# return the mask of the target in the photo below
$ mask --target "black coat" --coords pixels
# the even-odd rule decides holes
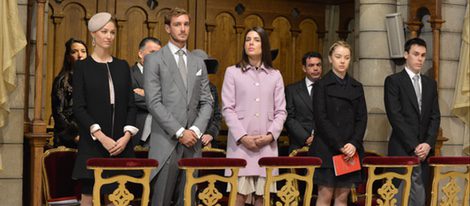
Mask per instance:
[[[217,87],[209,81],[209,85],[212,97],[214,102],[213,106],[213,110],[204,134],[208,134],[212,136],[214,138],[211,143],[213,148],[215,148],[219,147],[218,142],[217,144],[216,137],[217,139],[219,133],[222,116],[219,106],[218,97]]]
[[[115,140],[121,138],[124,134],[123,128],[127,125],[134,126],[136,109],[134,102],[134,98],[131,83],[129,67],[126,61],[115,58],[108,64],[114,86],[115,99],[113,120],[113,109],[110,103],[110,99],[107,64],[95,62],[90,56],[84,60],[76,62],[73,77],[73,102],[73,111],[76,119],[79,125],[80,138],[78,148],[78,153],[73,174],[73,178],[77,179],[94,177],[92,171],[86,169],[86,160],[93,157],[109,157],[109,153],[98,140],[94,141],[91,137],[90,132],[90,126],[95,123],[100,125],[102,132]],[[117,157],[134,157],[132,140],[128,142],[125,150]]]
[[[289,140],[289,151],[303,147],[305,144],[306,139],[310,136],[312,131],[315,127],[313,115],[313,103],[312,99],[309,95],[305,81],[305,78],[295,83],[287,86],[285,90],[287,117],[285,124],[285,128],[287,129]]]
[[[71,148],[77,148],[77,144],[75,141],[75,137],[79,134],[78,130],[78,126],[74,118],[72,110],[73,101],[72,100],[72,75],[68,75],[68,76],[64,73],[59,73],[59,75],[54,79],[53,84],[51,95],[52,114],[54,119],[54,146],[65,146]]]
[[[356,147],[358,153],[362,157],[364,152],[363,145],[363,138],[365,133],[367,122],[367,112],[365,98],[362,84],[346,74],[347,83],[343,87],[339,82],[335,74],[331,70],[320,80],[314,84],[314,93],[313,97],[314,105],[314,115],[317,131],[309,151],[310,155],[319,157],[323,160],[322,167],[329,168],[333,168],[332,159],[332,155],[342,154],[340,150],[345,144],[350,143]]]
[[[421,75],[422,91],[422,108],[420,114],[416,95],[410,77],[404,69],[402,72],[391,75],[386,78],[384,86],[384,102],[388,118],[392,128],[392,133],[389,141],[388,150],[390,156],[415,156],[414,151],[418,144],[426,142],[433,148],[434,147],[440,123],[440,115],[437,92],[437,85],[435,81],[425,75]],[[428,157],[431,156],[434,150],[433,149]]]

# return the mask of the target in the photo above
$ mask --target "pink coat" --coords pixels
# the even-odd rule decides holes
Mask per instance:
[[[261,176],[265,177],[265,169],[258,166],[258,161],[261,157],[278,156],[278,152],[277,141],[283,128],[287,115],[283,80],[281,74],[278,70],[266,69],[263,65],[257,70],[252,67],[243,72],[241,68],[231,66],[226,69],[222,90],[222,101],[223,105],[222,112],[228,127],[227,157],[232,158],[244,158],[247,162],[247,166],[239,171],[239,176]],[[268,133],[272,133],[275,139],[271,144],[265,146],[256,152],[249,150],[242,145],[237,145],[237,141],[244,135],[263,135]]]

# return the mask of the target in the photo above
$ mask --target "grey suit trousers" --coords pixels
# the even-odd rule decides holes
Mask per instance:
[[[184,171],[178,168],[178,160],[182,158],[186,158],[201,157],[201,144],[199,141],[194,147],[188,148],[181,144],[178,144],[164,164],[159,172],[153,180],[151,184],[152,184],[154,189],[153,194],[151,200],[152,206],[184,206],[184,187],[186,180]],[[195,195],[195,187],[192,191],[193,200]]]

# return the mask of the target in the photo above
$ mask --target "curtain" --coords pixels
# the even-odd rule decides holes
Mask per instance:
[[[470,118],[470,62],[469,58],[470,54],[470,34],[469,5],[467,2],[466,11],[463,27],[462,36],[462,42],[461,46],[460,59],[458,67],[458,73],[457,80],[455,86],[454,96],[452,108],[452,113],[464,122],[465,126],[465,133],[469,134]],[[470,145],[470,138],[464,138],[464,150],[469,151]]]
[[[22,24],[20,23],[18,14],[17,1],[13,0],[4,0],[0,2],[0,48],[1,52],[0,59],[0,128],[5,125],[10,109],[8,102],[10,93],[16,88],[16,56],[26,45],[26,38],[22,28]]]
[[[16,87],[16,56],[20,50],[22,50],[26,45],[26,38],[19,20],[17,4],[17,0],[1,0],[0,3],[0,128],[4,126],[7,120],[10,109],[8,101],[9,101],[9,96]],[[0,155],[0,169],[2,169],[2,165],[1,152]]]

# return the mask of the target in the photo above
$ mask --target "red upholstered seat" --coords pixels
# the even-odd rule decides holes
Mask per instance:
[[[415,165],[419,164],[419,161],[418,157],[402,156],[389,156],[385,157],[373,156],[368,156],[370,157],[365,157],[363,160],[363,164],[378,165],[388,165],[392,166],[409,165]]]
[[[434,157],[430,157],[428,160],[430,164],[443,164],[462,165],[469,165],[470,163],[470,156],[459,156],[461,157],[453,156],[444,157],[446,156],[438,156],[440,157],[432,156]]]
[[[43,166],[42,170],[44,194],[46,202],[46,205],[61,203],[67,203],[72,204],[74,203],[79,204],[80,192],[80,186],[78,181],[72,179],[72,173],[75,162],[77,150],[61,146],[61,147],[48,150],[43,154],[42,162]]]
[[[247,162],[243,159],[235,158],[183,158],[185,159],[180,159],[177,164],[181,167],[205,167],[209,168],[214,167],[245,167]]]
[[[158,163],[157,160],[152,159],[134,158],[91,158],[87,160],[87,166],[92,167],[110,168],[121,167],[127,168],[140,167],[157,167]]]
[[[258,162],[260,166],[302,166],[321,165],[322,162],[320,158],[314,157],[262,157]]]

